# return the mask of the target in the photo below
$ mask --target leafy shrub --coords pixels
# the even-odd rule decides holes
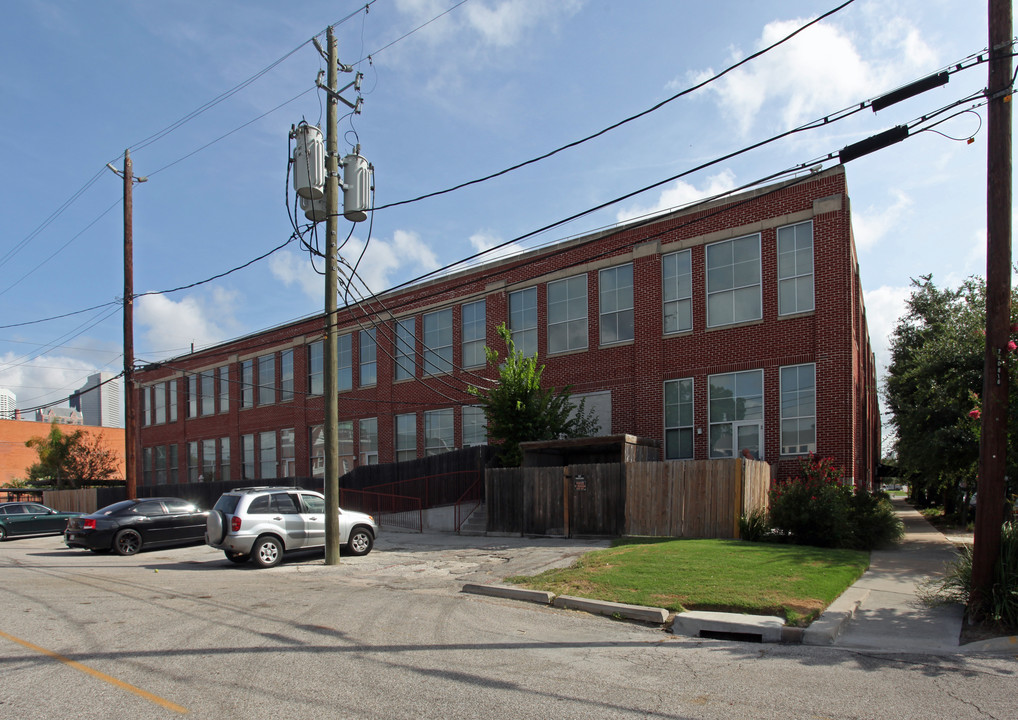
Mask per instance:
[[[766,510],[759,508],[751,512],[749,516],[741,516],[739,521],[740,533],[740,538],[747,541],[754,542],[758,542],[764,539],[770,531],[770,526]]]
[[[800,471],[797,477],[779,482],[770,494],[770,525],[795,544],[856,549],[871,549],[900,539],[903,533],[902,523],[896,517],[889,499],[883,492],[875,494],[844,484],[844,470],[835,466],[831,458],[818,458],[811,455],[807,460],[800,460]]]

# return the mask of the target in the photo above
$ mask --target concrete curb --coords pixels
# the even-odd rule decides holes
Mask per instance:
[[[808,645],[831,645],[841,632],[847,622],[853,618],[860,605],[866,600],[870,593],[869,589],[849,587],[809,626],[805,628],[802,637],[802,643]]]
[[[467,584],[462,587],[462,592],[544,604],[551,604],[555,597],[554,593],[508,586],[494,585]]]
[[[594,600],[569,596],[559,596],[554,599],[553,604],[556,608],[574,609],[607,616],[657,624],[662,624],[666,622],[669,614],[665,609]]]
[[[687,611],[676,615],[671,627],[673,633],[694,637],[707,638],[743,640],[758,642],[782,642],[785,621],[779,617],[750,615],[734,613],[703,611]]]

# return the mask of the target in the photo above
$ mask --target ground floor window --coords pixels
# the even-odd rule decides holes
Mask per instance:
[[[710,458],[723,458],[741,455],[763,460],[763,370],[752,370],[741,372],[713,375],[709,377],[708,396],[709,428]]]
[[[671,460],[682,459],[693,459],[693,378],[665,381],[664,386],[665,446],[665,459]]]
[[[781,368],[780,380],[781,394],[781,455],[800,455],[816,451],[816,368],[814,363]]]

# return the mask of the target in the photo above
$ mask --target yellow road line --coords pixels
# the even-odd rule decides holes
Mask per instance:
[[[0,637],[7,639],[24,647],[57,660],[77,670],[122,689],[133,693],[157,705],[181,714],[188,714],[189,710],[125,682],[65,657],[61,655],[23,640],[0,630]]]

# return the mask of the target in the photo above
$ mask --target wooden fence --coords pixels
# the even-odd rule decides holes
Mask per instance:
[[[486,474],[488,532],[510,534],[564,536],[586,536],[739,537],[739,517],[759,508],[766,508],[770,481],[770,467],[767,463],[740,459],[702,461],[643,462],[619,464],[576,465],[568,467],[489,469]]]

